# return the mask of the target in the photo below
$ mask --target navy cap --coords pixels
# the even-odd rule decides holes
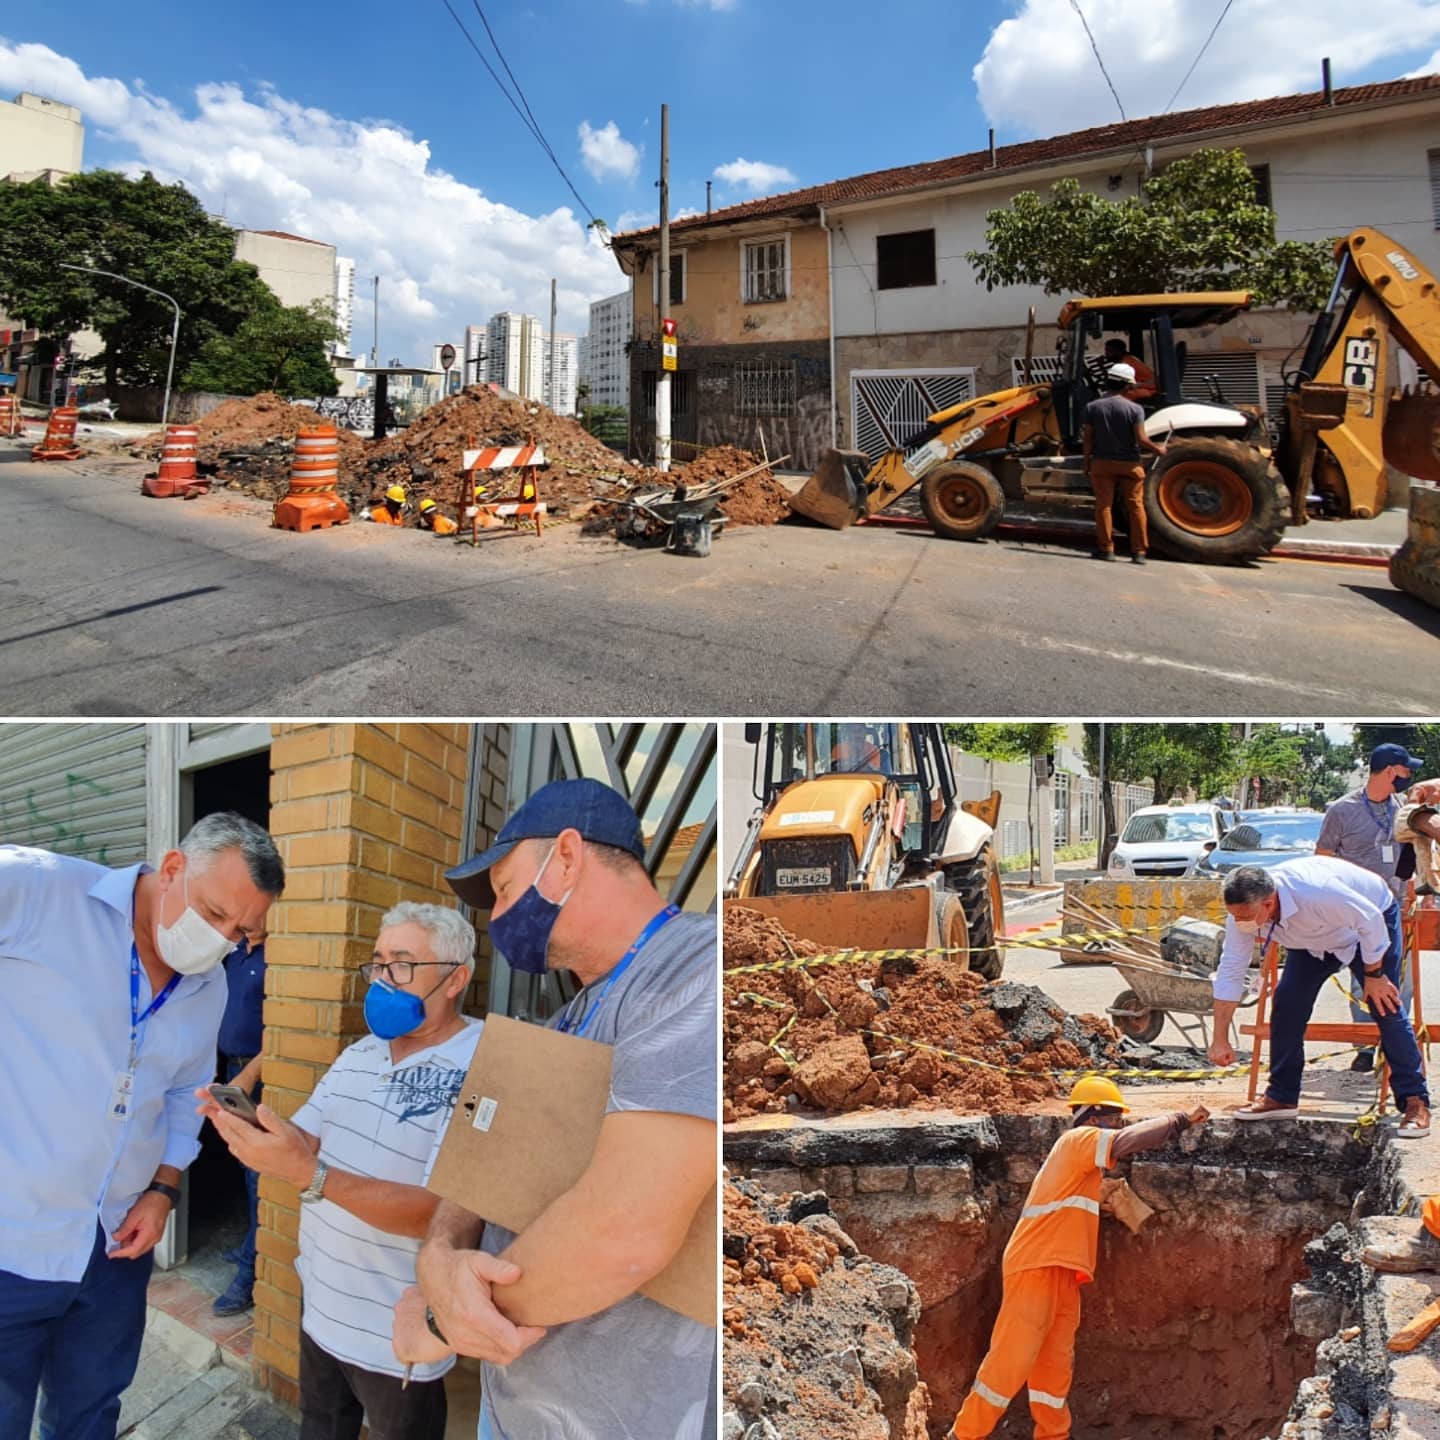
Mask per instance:
[[[1425,763],[1423,759],[1409,754],[1406,747],[1396,743],[1386,743],[1376,747],[1371,754],[1369,764],[1372,772],[1397,765],[1404,766],[1414,772],[1422,769]]]
[[[645,851],[640,822],[635,810],[616,790],[594,779],[554,780],[537,791],[504,823],[492,847],[445,873],[453,891],[466,903],[480,910],[492,909],[496,900],[488,871],[524,839],[554,838],[567,829],[576,829],[586,840],[624,850],[643,861]]]

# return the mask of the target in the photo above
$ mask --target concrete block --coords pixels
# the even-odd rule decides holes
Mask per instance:
[[[856,1193],[901,1193],[908,1190],[911,1172],[908,1166],[859,1166],[854,1170]]]
[[[794,1168],[758,1168],[751,1171],[749,1178],[769,1191],[779,1194],[788,1193],[806,1188],[806,1180],[801,1171]]]
[[[973,1167],[966,1162],[957,1165],[949,1166],[918,1165],[913,1167],[914,1187],[916,1194],[929,1196],[948,1195],[967,1195],[973,1192],[974,1184]]]
[[[1326,1339],[1340,1329],[1343,1317],[1343,1302],[1339,1296],[1301,1283],[1293,1286],[1291,1291],[1290,1312],[1292,1327],[1297,1334],[1316,1341]]]
[[[805,1170],[806,1182],[811,1188],[818,1188],[833,1197],[847,1197],[855,1193],[855,1172],[851,1166],[825,1166]]]

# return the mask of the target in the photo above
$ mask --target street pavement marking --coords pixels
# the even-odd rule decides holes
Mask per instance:
[[[1154,668],[1166,668],[1233,682],[1252,685],[1294,693],[1298,687],[1295,681],[1214,667],[1131,651],[1113,650],[1044,636],[1026,637],[1016,635],[1012,638],[1019,644],[1029,644],[1041,649],[1066,652]],[[1355,690],[1328,687],[1306,682],[1306,692],[1353,702]],[[1408,713],[1426,713],[1424,708],[1414,702],[1386,696],[1389,704]]]

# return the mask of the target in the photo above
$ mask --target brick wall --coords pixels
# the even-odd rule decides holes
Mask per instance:
[[[283,1116],[293,1115],[338,1053],[365,1032],[358,965],[369,958],[383,912],[400,900],[454,903],[442,872],[460,859],[470,726],[463,724],[353,724],[329,725],[276,724],[273,731],[270,827],[288,867],[285,897],[273,907],[268,941],[263,1071],[266,1102]],[[298,1197],[293,1187],[263,1178],[260,1193],[254,1360],[257,1381],[293,1404],[297,1399],[300,1287],[294,1268],[298,1230]],[[478,966],[474,996],[482,1000],[487,976]]]

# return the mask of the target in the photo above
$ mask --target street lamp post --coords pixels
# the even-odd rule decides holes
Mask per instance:
[[[168,409],[171,391],[181,311],[177,301],[171,296],[155,288],[114,273],[94,268],[61,263],[59,268],[85,273],[104,276],[136,287],[163,298],[174,307],[175,313],[161,419],[162,427],[168,423]]]

